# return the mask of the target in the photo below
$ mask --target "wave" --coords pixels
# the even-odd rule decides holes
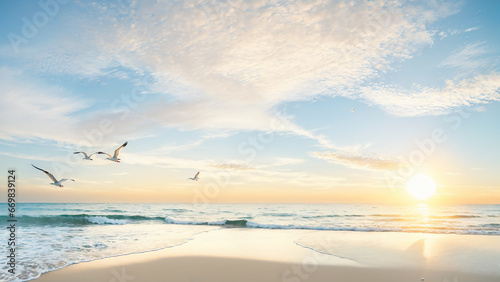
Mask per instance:
[[[261,215],[265,216],[269,216],[284,217],[288,217],[297,216],[296,214],[290,213],[280,213],[270,212],[268,213],[264,213]]]
[[[493,223],[489,224],[485,224],[481,225],[482,227],[493,228],[500,228],[500,224],[496,223]]]
[[[17,218],[20,225],[29,226],[73,226],[96,225],[114,225],[137,224],[162,224],[195,225],[220,226],[226,228],[251,228],[274,229],[296,229],[342,231],[378,232],[415,232],[434,233],[477,234],[500,235],[500,225],[495,222],[464,226],[450,226],[449,223],[453,225],[454,221],[450,218],[461,218],[466,219],[480,217],[474,215],[460,214],[444,216],[430,216],[432,225],[421,224],[413,218],[406,218],[399,216],[392,215],[392,218],[387,218],[388,223],[381,223],[381,216],[389,216],[386,214],[379,214],[379,219],[375,219],[374,214],[371,223],[349,221],[306,223],[303,220],[310,217],[301,217],[299,222],[292,220],[285,223],[283,221],[265,220],[261,222],[254,221],[253,217],[241,217],[212,220],[201,220],[181,217],[177,218],[169,217],[113,214],[102,214],[82,213],[80,214],[74,214],[29,216],[25,215]],[[5,222],[9,218],[6,216],[0,216],[0,220]],[[333,217],[336,215],[324,215],[324,217]],[[342,215],[339,217],[344,217],[347,215]],[[357,216],[353,214],[351,216]]]
[[[115,214],[111,215],[107,214],[103,215],[81,214],[65,214],[61,215],[37,216],[21,216],[17,218],[20,225],[31,226],[29,225],[49,226],[54,225],[58,226],[67,225],[78,225],[101,224],[117,224],[138,223],[142,221],[162,221],[164,217],[157,217],[135,216],[117,215]],[[5,221],[10,218],[6,216],[0,216],[0,221]]]
[[[366,217],[366,215],[350,214],[345,215],[333,214],[330,214],[326,215],[320,215],[308,216],[304,216],[302,217],[307,219],[311,218],[334,218],[351,217]]]
[[[192,221],[176,220],[168,217],[164,220],[170,224],[193,225],[218,225],[226,227],[232,227],[272,229],[298,229],[321,230],[344,231],[404,231],[400,228],[390,228],[368,227],[333,227],[317,226],[297,225],[289,224],[291,225],[270,224],[266,224],[254,222],[246,220],[230,220],[208,221]]]
[[[191,210],[179,208],[167,208],[162,210],[167,211],[171,211],[179,213],[190,212],[191,212]]]
[[[436,219],[448,219],[467,218],[481,218],[481,216],[477,215],[466,215],[458,214],[456,215],[445,215],[441,216],[437,215],[430,215],[429,218]],[[407,215],[393,214],[373,214],[369,216],[377,217],[381,217],[398,218],[408,218],[408,216]]]
[[[452,215],[448,216],[429,216],[432,218],[481,218],[481,216],[477,215]]]
[[[447,234],[490,235],[500,235],[500,224],[487,224],[478,229],[460,229],[444,227],[423,227],[418,225],[404,226],[400,227],[392,226],[325,226],[303,225],[290,224],[286,225],[280,224],[267,224],[249,221],[240,219],[236,220],[200,221],[178,220],[166,217],[164,221],[168,224],[193,225],[217,225],[229,228],[233,227],[244,228],[278,229],[299,229],[324,231],[345,231],[368,232],[393,232],[424,233]],[[488,230],[484,228],[488,226]]]
[[[377,231],[382,232],[395,231],[393,232],[403,231],[403,229],[398,227],[392,228],[394,227],[389,227],[385,228],[381,227],[357,227],[335,226],[318,226],[298,225],[288,224],[290,225],[268,224],[264,224],[250,221],[245,224],[249,227],[253,228],[274,229],[295,229],[318,230],[341,231],[355,231],[372,232]]]
[[[89,217],[85,218],[91,223],[98,224],[115,224],[120,225],[127,224],[128,222],[127,220],[123,219],[111,219],[106,217],[100,216],[97,216],[93,217]]]
[[[170,224],[191,225],[218,225],[232,227],[247,227],[247,220],[230,220],[208,221],[189,221],[177,220],[167,217],[166,219],[165,217],[165,222]]]
[[[102,211],[111,212],[123,212],[121,213],[125,212],[125,211],[117,209],[105,209]]]
[[[190,225],[224,225],[226,221],[225,220],[208,222],[209,221],[187,221],[171,219],[171,218],[168,217],[164,219],[165,221],[166,222],[171,224]]]

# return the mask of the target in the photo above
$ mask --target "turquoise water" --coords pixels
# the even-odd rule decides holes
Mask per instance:
[[[472,205],[435,207],[422,205],[401,207],[395,206],[343,204],[213,204],[205,205],[183,204],[19,204],[17,214],[17,251],[19,261],[15,279],[7,272],[7,264],[3,262],[0,280],[23,281],[37,278],[40,274],[72,264],[112,256],[178,246],[194,239],[196,234],[223,228],[309,229],[368,232],[379,231],[487,235],[500,236],[500,205]],[[9,232],[2,231],[5,243]],[[6,224],[7,216],[0,216],[1,220]],[[9,253],[5,246],[3,258]],[[7,209],[5,203],[2,208]]]

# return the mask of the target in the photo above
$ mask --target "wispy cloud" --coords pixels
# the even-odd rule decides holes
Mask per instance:
[[[472,32],[473,31],[478,30],[482,27],[471,27],[464,30],[456,29],[448,29],[444,31],[440,31],[437,35],[441,38],[439,39],[443,39],[449,36],[453,36],[458,35],[462,33]]]
[[[463,32],[469,32],[474,31],[480,29],[480,27],[472,27],[467,29]]]
[[[461,33],[460,32],[458,29],[451,29],[453,30],[448,30],[439,32],[438,34],[441,40],[442,39],[443,39],[449,36],[453,36]]]
[[[245,164],[229,163],[221,163],[217,164],[214,164],[212,165],[214,168],[228,170],[252,170],[256,168],[254,168]]]
[[[210,169],[211,167],[208,163],[211,161],[207,160],[195,160],[180,158],[176,158],[169,156],[165,154],[159,154],[156,150],[151,152],[144,152],[140,154],[125,152],[121,153],[121,157],[126,163],[131,164],[138,165],[155,166],[167,168],[184,169],[191,169],[195,168],[200,169]]]
[[[386,157],[381,156],[374,154],[358,153],[336,152],[330,151],[325,152],[312,152],[311,155],[316,158],[323,159],[329,162],[342,165],[353,168],[357,169],[374,170],[380,170],[393,171],[398,169],[403,165],[400,161]]]
[[[486,110],[487,109],[483,106],[479,106],[474,109],[474,110],[478,112],[485,112]]]
[[[39,82],[25,75],[18,71],[3,67],[0,70],[0,91],[2,94],[0,97],[0,119],[4,121],[0,127],[0,138],[4,139],[23,138],[39,138],[64,142],[76,143],[79,141],[76,125],[77,121],[74,117],[73,114],[89,106],[89,102],[84,99],[77,98],[71,93],[65,89],[58,86],[53,86]]]
[[[0,155],[8,156],[10,157],[22,159],[44,161],[57,162],[61,162],[61,163],[65,161],[63,157],[47,157],[35,155],[31,155],[15,153],[5,152],[0,152]]]
[[[484,42],[478,42],[480,43],[468,44],[461,48],[455,51],[449,56],[445,59],[438,65],[441,67],[456,68],[460,68],[464,70],[476,70],[488,65],[491,64],[491,60],[480,56],[487,54],[488,50]]]
[[[210,133],[204,134],[198,138],[193,141],[187,142],[179,142],[183,144],[171,143],[164,145],[159,148],[155,150],[158,154],[166,154],[174,152],[190,150],[194,148],[198,147],[208,140],[221,138],[220,139],[228,138],[235,133],[232,132],[226,132],[222,130],[218,133]]]
[[[239,170],[231,172],[231,179],[236,178],[244,180],[243,184],[250,185],[257,185],[281,183],[280,187],[275,188],[280,188],[284,186],[290,187],[291,186],[308,188],[309,189],[328,189],[340,184],[345,185],[344,178],[332,176],[326,176],[312,173],[292,171],[273,170],[268,167],[258,168],[254,170]]]
[[[471,106],[477,104],[482,104],[500,100],[500,75],[494,73],[487,75],[478,75],[472,78],[455,81],[449,80],[444,87],[440,88],[420,87],[415,90],[410,90],[387,86],[362,87],[360,96],[373,104],[381,106],[384,110],[394,115],[403,116],[432,115],[437,115],[449,113],[452,109]]]
[[[272,164],[275,166],[293,165],[296,165],[304,162],[306,160],[302,159],[294,158],[289,158],[279,157],[281,158],[276,158],[276,161]]]

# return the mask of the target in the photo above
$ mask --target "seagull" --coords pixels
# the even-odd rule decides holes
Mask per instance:
[[[355,112],[353,111],[356,109],[352,108],[350,110],[351,112]]]
[[[120,150],[128,144],[128,142],[125,142],[124,144],[119,147],[119,148],[115,150],[114,154],[112,157],[111,155],[104,152],[97,152],[97,154],[104,154],[109,156],[109,157],[105,159],[107,159],[111,161],[118,162],[120,162],[120,158],[119,160],[118,155],[120,151]]]
[[[192,180],[197,181],[199,180],[199,177],[198,177],[200,173],[201,172],[197,172],[197,173],[194,177],[186,179],[188,180]]]
[[[84,159],[87,160],[94,160],[90,158],[92,157],[90,156],[92,156],[96,153],[94,153],[90,155],[88,155],[84,152],[74,152],[74,154],[78,154],[80,153],[84,155]]]
[[[40,170],[46,174],[54,183],[49,183],[52,185],[58,186],[62,188],[63,187],[62,182],[69,180],[74,181],[76,180],[72,179],[62,179],[58,181],[52,174],[47,171],[44,170],[37,167],[32,164],[33,167],[39,170]]]

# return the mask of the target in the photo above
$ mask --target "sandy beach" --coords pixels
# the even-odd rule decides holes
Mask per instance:
[[[188,282],[257,281],[282,282],[317,281],[395,281],[423,281],[449,282],[466,281],[485,282],[498,281],[500,277],[500,238],[495,236],[457,235],[384,232],[349,232],[327,231],[222,228],[196,235],[193,239],[180,246],[149,252],[102,259],[73,265],[41,275],[36,281],[104,281],[108,282],[139,281],[184,281]]]

